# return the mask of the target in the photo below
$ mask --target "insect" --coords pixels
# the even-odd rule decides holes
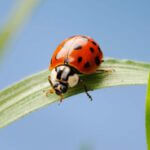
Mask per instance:
[[[91,74],[96,72],[96,70],[103,61],[103,54],[99,46],[91,37],[79,35],[77,35],[66,39],[60,43],[56,49],[53,54],[50,62],[49,69],[51,72],[50,76],[48,76],[48,79],[51,85],[52,89],[50,89],[47,93],[47,94],[55,92],[56,94],[60,96],[60,100],[61,102],[63,98],[63,94],[67,92],[68,88],[74,87],[80,82],[82,82],[83,87],[88,97],[92,100],[92,98],[89,94],[87,90],[86,86],[82,80],[80,79],[79,74]]]

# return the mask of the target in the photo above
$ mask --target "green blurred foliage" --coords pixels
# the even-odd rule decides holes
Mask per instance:
[[[146,103],[146,130],[147,144],[147,149],[150,150],[150,75],[149,73],[149,78],[147,90]]]
[[[14,7],[15,6],[11,13],[11,15],[8,19],[6,24],[2,27],[0,29],[0,63],[1,63],[3,59],[2,59],[4,55],[6,50],[8,50],[10,41],[12,38],[22,26],[31,15],[35,7],[39,4],[40,0],[22,0],[20,1],[16,1],[16,3],[14,3]]]

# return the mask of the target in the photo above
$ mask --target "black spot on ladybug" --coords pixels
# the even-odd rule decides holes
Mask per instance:
[[[98,47],[99,52],[101,52],[101,50],[99,46]]]
[[[52,58],[50,63],[52,64]]]
[[[100,61],[98,56],[95,57],[95,62],[97,66],[100,64]]]
[[[82,46],[80,45],[78,45],[74,47],[74,50],[78,50],[82,49]]]
[[[82,56],[78,57],[78,62],[79,64],[82,60],[82,57],[80,57]]]
[[[84,68],[89,68],[90,67],[90,63],[88,62],[87,61],[84,65]]]
[[[92,43],[96,46],[97,45],[95,41],[92,41]]]
[[[94,48],[90,47],[90,50],[93,54],[94,52]]]

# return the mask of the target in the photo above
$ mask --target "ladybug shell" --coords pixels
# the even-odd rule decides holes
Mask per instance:
[[[60,43],[56,49],[53,54],[49,68],[51,70],[56,67],[60,65],[65,65],[63,64],[70,66],[74,68],[81,73],[86,74],[91,74],[95,72],[98,67],[101,63],[103,58],[103,54],[98,44],[91,38],[90,37],[77,35],[69,38]]]

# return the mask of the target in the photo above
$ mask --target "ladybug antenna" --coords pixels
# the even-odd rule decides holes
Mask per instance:
[[[84,88],[86,94],[91,101],[93,100],[92,96],[88,93],[88,91],[87,87],[83,81],[84,80],[80,80]]]
[[[53,85],[51,81],[51,77],[49,76],[48,75],[48,80],[52,88],[53,88]]]

